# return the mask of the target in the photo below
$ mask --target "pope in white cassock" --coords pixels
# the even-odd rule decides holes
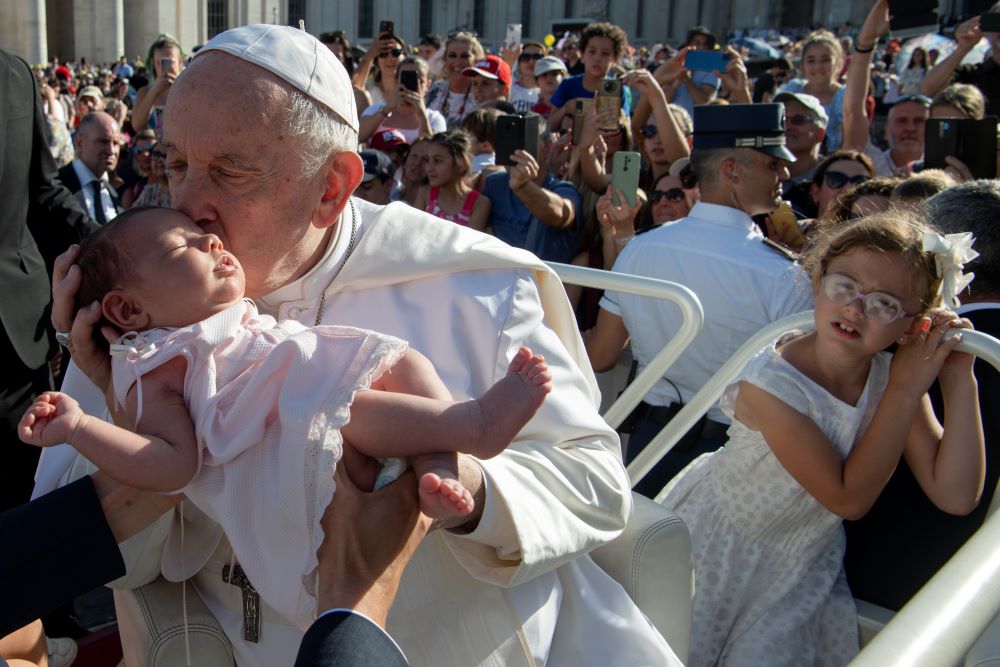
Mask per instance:
[[[618,437],[597,414],[598,392],[559,279],[533,256],[401,204],[379,207],[349,197],[363,175],[357,152],[357,120],[350,80],[338,60],[311,35],[285,26],[256,25],[226,31],[207,44],[171,88],[165,113],[164,138],[173,204],[223,241],[245,266],[248,292],[263,313],[304,323],[352,325],[396,335],[429,357],[457,400],[477,397],[504,374],[514,352],[523,345],[545,356],[554,376],[554,391],[505,453],[485,462],[462,456],[459,475],[476,499],[475,514],[428,536],[407,568],[387,628],[414,665],[680,665],[670,648],[621,588],[585,554],[620,534],[632,509],[629,481],[620,459]],[[244,639],[241,590],[221,579],[231,551],[220,529],[185,503],[184,558],[180,559],[180,512],[172,511],[149,529],[122,545],[130,573],[116,587],[135,587],[162,574],[173,581],[189,578],[230,637],[240,667],[292,664],[303,632],[264,606],[258,643]],[[92,469],[66,445],[46,450],[38,473],[36,495]],[[90,412],[104,413],[103,393],[75,366],[62,386]]]

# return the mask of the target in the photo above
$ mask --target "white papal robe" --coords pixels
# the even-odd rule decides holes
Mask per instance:
[[[467,534],[438,531],[427,538],[407,568],[387,625],[413,665],[468,667],[472,665],[681,665],[660,635],[620,587],[585,554],[621,534],[631,510],[630,483],[621,461],[618,437],[598,415],[599,394],[572,313],[558,278],[531,254],[511,248],[493,238],[397,204],[381,207],[352,199],[359,215],[356,243],[350,255],[351,207],[346,208],[325,256],[307,275],[258,301],[261,311],[313,325],[322,299],[322,323],[358,326],[398,336],[429,357],[457,401],[477,397],[503,376],[514,353],[523,345],[544,355],[553,373],[554,388],[542,407],[503,454],[481,463],[486,485],[486,502],[478,528]],[[196,571],[193,584],[230,636],[240,666],[292,664],[302,631],[287,624],[265,606],[260,644],[243,642],[240,590],[221,581],[221,567],[229,558],[228,546],[218,530],[195,511],[185,511],[184,540],[198,539],[216,547],[203,562],[176,563],[170,543],[181,538],[177,511],[123,545],[130,574],[118,584],[129,588],[162,574],[175,581]],[[39,470],[36,495],[89,470],[68,446],[47,449]],[[103,403],[95,388],[74,368],[63,388],[99,414]]]

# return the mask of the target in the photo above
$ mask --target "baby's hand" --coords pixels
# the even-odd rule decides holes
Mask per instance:
[[[86,416],[76,401],[68,395],[60,392],[45,392],[39,396],[23,416],[18,425],[18,435],[23,442],[37,446],[45,447],[69,442]]]
[[[902,339],[893,359],[890,372],[890,382],[907,391],[915,392],[918,397],[923,395],[942,371],[945,362],[961,339],[960,335],[945,338],[945,333],[957,326],[961,326],[960,321],[953,312],[941,309],[930,313],[918,319]],[[952,369],[962,362],[958,361],[951,364],[948,368]]]

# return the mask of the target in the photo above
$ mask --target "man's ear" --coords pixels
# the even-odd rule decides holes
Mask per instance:
[[[822,143],[826,136],[826,129],[824,128],[818,128],[817,133],[817,139],[819,144],[823,144]]]
[[[123,332],[144,330],[149,326],[150,322],[149,314],[143,310],[141,304],[125,291],[120,289],[116,289],[106,293],[101,302],[102,314],[106,320]]]
[[[311,219],[314,226],[320,229],[324,229],[336,223],[342,211],[347,205],[349,198],[361,181],[363,174],[363,164],[361,158],[356,152],[346,151],[340,151],[331,156],[321,170],[324,190],[320,201],[314,210]]]

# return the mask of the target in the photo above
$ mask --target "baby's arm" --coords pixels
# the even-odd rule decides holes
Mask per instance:
[[[945,424],[943,431],[934,414],[929,399],[925,396],[918,414],[913,423],[904,452],[908,464],[921,487],[936,506],[943,511],[959,515],[967,514],[977,506],[982,494],[985,477],[985,449],[976,378],[973,373],[974,356],[957,352],[951,354],[945,362],[938,377],[944,401]],[[961,326],[971,328],[969,320],[955,320],[941,325],[949,328]]]
[[[142,433],[134,433],[84,413],[73,398],[58,392],[47,392],[41,395],[23,417],[19,426],[20,438],[30,444],[46,446],[68,442],[88,459],[116,480],[140,488],[155,491],[175,491],[185,486],[195,474],[198,463],[197,441],[189,414],[182,395],[177,390],[183,379],[185,361],[179,358],[143,376],[141,380],[143,390]],[[137,389],[133,386],[126,399],[126,408],[133,423],[138,412]]]

